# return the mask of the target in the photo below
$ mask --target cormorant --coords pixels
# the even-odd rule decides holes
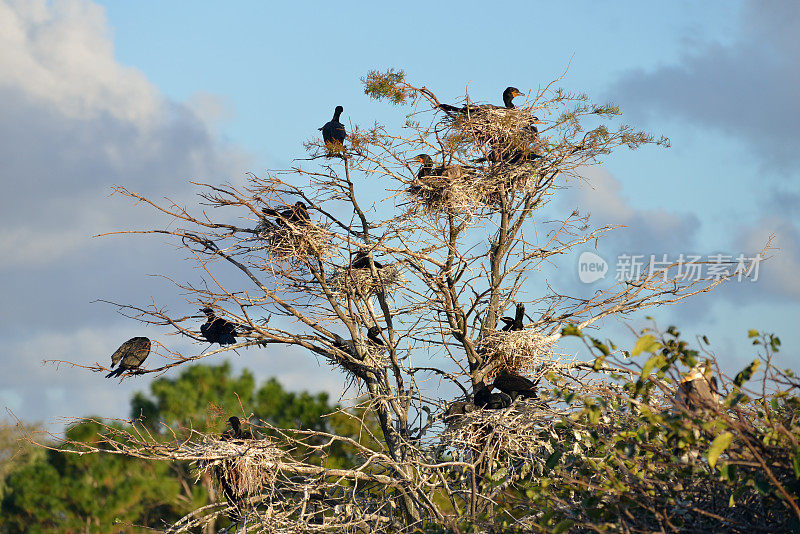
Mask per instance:
[[[527,398],[537,398],[536,388],[538,384],[525,377],[505,371],[502,371],[494,380],[493,386],[508,395],[513,399],[520,397]]]
[[[516,304],[516,311],[515,316],[513,319],[509,317],[502,317],[499,319],[505,323],[501,331],[519,331],[523,330],[523,321],[525,312],[525,308],[524,304]]]
[[[242,430],[240,418],[233,416],[228,419],[228,421],[230,428],[225,430],[221,435],[220,439],[224,441],[236,440],[253,439],[251,432]]]
[[[474,113],[483,109],[503,109],[498,106],[487,104],[476,105],[474,104],[458,107],[447,104],[439,104],[439,108],[440,108],[449,114],[454,113],[460,113],[464,114],[468,113]],[[508,109],[515,109],[515,105],[513,103],[513,97],[524,95],[524,94],[514,87],[507,87],[504,91],[502,96],[505,108]]]
[[[128,371],[137,370],[147,357],[151,349],[151,342],[149,338],[145,337],[133,337],[125,342],[112,354],[111,359],[112,363],[111,368],[119,364],[115,370],[106,375],[106,378],[110,378],[120,376],[123,372]]]
[[[343,146],[344,141],[347,136],[345,128],[343,124],[339,122],[339,118],[343,110],[343,106],[336,106],[332,120],[319,129],[322,133],[324,142],[326,145],[331,144]]]
[[[444,423],[449,424],[461,416],[476,410],[477,408],[473,403],[466,401],[455,401],[450,403],[444,413]]]
[[[494,386],[492,385],[487,386],[483,384],[477,384],[474,395],[474,404],[480,408],[497,409],[507,408],[511,405],[512,401],[511,397],[505,393],[492,393],[491,391]]]
[[[201,335],[210,343],[217,343],[221,345],[236,344],[235,336],[237,335],[236,329],[236,325],[222,318],[216,317],[213,309],[207,307],[200,310],[207,316],[207,322],[200,327]]]
[[[711,371],[706,361],[694,366],[682,379],[679,385],[678,394],[678,398],[688,409],[692,410],[708,408],[713,408],[719,405],[718,385],[716,377],[711,376]]]
[[[267,216],[271,216],[276,217],[276,224],[279,226],[285,226],[286,221],[293,223],[302,225],[308,223],[310,220],[306,204],[301,201],[297,201],[291,208],[281,211],[271,208],[262,208],[262,212]]]
[[[414,159],[420,163],[421,165],[417,173],[417,179],[420,179],[426,176],[431,176],[434,172],[434,163],[431,157],[427,154],[423,154],[416,155]]]
[[[351,262],[350,267],[354,269],[369,269],[369,253],[364,250],[360,250],[356,252]],[[378,270],[384,266],[376,260],[373,259],[373,263]]]
[[[373,326],[368,328],[367,337],[371,342],[377,345],[381,346],[385,346],[384,342],[380,335],[382,331],[378,326]]]

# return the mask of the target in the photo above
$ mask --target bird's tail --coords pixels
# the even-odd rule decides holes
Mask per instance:
[[[458,113],[462,111],[462,109],[463,108],[454,106],[447,104],[439,104],[438,107],[447,113]]]
[[[123,368],[117,368],[106,375],[106,378],[111,378],[116,377],[121,375],[124,370]]]

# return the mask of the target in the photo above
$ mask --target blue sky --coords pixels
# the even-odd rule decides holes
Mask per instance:
[[[169,285],[149,274],[181,271],[182,258],[160,240],[91,238],[101,232],[159,223],[117,196],[109,197],[111,185],[122,184],[151,196],[193,201],[188,179],[208,182],[243,181],[245,172],[286,168],[339,104],[345,107],[344,122],[369,126],[376,120],[395,128],[405,120],[402,111],[366,98],[358,81],[370,68],[403,68],[412,81],[430,87],[444,102],[460,99],[466,88],[474,100],[497,101],[503,88],[511,84],[526,92],[544,85],[569,68],[561,86],[621,105],[625,121],[671,139],[672,147],[617,152],[581,186],[565,191],[555,207],[593,213],[593,222],[628,225],[597,250],[611,260],[617,252],[676,253],[756,252],[773,231],[781,254],[762,267],[761,280],[746,287],[732,287],[659,313],[659,319],[693,332],[710,333],[724,363],[732,368],[748,361],[747,328],[774,330],[785,340],[781,363],[797,368],[800,247],[800,164],[796,157],[800,116],[800,53],[794,36],[800,26],[800,7],[794,2],[510,2],[494,9],[481,2],[404,3],[365,6],[359,3],[174,2],[93,2],[86,0],[0,0],[0,178],[7,193],[2,200],[2,330],[0,402],[22,417],[47,421],[94,412],[107,416],[126,416],[129,393],[147,388],[149,377],[112,384],[85,370],[40,365],[41,360],[105,361],[122,340],[135,335],[160,336],[124,319],[94,299],[144,302],[156,296],[176,308],[184,303]],[[343,379],[300,352],[258,359],[253,351],[233,360],[265,377],[274,374],[291,387],[338,391]],[[581,289],[569,264],[551,277]],[[608,324],[608,336],[622,330],[617,324]]]

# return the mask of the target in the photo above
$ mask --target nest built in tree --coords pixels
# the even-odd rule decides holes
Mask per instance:
[[[341,297],[358,295],[367,296],[375,294],[378,290],[389,291],[403,283],[404,279],[397,264],[388,264],[376,269],[377,277],[373,276],[371,270],[366,268],[336,267],[327,282],[328,286],[333,293]]]
[[[198,477],[204,473],[210,474],[217,482],[221,491],[227,498],[230,506],[239,507],[245,506],[250,497],[261,494],[264,488],[269,486],[277,479],[275,464],[285,456],[285,452],[275,447],[270,440],[257,440],[253,439],[224,441],[212,438],[208,438],[199,444],[187,444],[186,447],[193,447],[192,454],[199,458],[197,463],[199,470]]]
[[[567,413],[552,408],[540,400],[534,399],[519,399],[511,407],[497,410],[489,409],[478,409],[454,418],[449,423],[442,437],[442,443],[446,448],[469,456],[482,455],[488,460],[502,463],[506,460],[515,459],[532,460],[543,467],[548,455],[553,452],[551,442],[553,435],[553,426]]]
[[[453,116],[448,115],[446,120],[464,136],[468,136],[480,142],[485,142],[507,144],[525,138],[534,139],[537,134],[536,124],[540,124],[539,119],[531,113],[533,108],[501,108],[490,105],[484,105],[471,108],[464,113]]]
[[[492,331],[482,341],[480,347],[485,361],[496,362],[495,371],[490,378],[502,370],[530,375],[536,380],[566,363],[554,355],[552,348],[553,341],[549,341],[541,333],[531,329],[516,331]]]
[[[330,233],[326,228],[309,223],[299,224],[286,221],[281,224],[274,224],[263,219],[257,228],[258,237],[266,241],[266,248],[271,256],[286,261],[292,261],[310,256],[318,257],[322,259],[332,256],[333,248]]]

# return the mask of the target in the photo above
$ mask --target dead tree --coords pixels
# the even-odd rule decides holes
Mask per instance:
[[[726,278],[679,280],[664,275],[677,267],[670,265],[586,298],[576,298],[543,286],[534,290],[537,272],[577,246],[596,241],[614,228],[591,228],[589,218],[573,211],[555,221],[541,213],[555,194],[583,178],[583,171],[617,148],[669,143],[626,126],[609,127],[620,111],[613,104],[593,105],[585,95],[567,93],[551,84],[528,93],[526,102],[513,109],[470,105],[455,117],[443,112],[433,91],[407,82],[401,72],[371,73],[363,80],[367,95],[406,106],[407,120],[399,132],[383,126],[353,129],[342,150],[333,155],[321,140],[307,143],[310,156],[289,170],[250,177],[246,186],[196,184],[204,205],[217,208],[192,210],[171,202],[158,203],[122,186],[115,191],[172,218],[169,228],[130,232],[166,235],[184,248],[205,276],[201,287],[174,279],[176,289],[192,296],[193,304],[177,316],[154,305],[120,305],[120,310],[136,319],[200,341],[196,309],[207,307],[239,329],[238,343],[199,355],[170,353],[162,347],[143,372],[162,373],[175,366],[237,348],[253,359],[273,345],[296,346],[344,370],[379,421],[378,448],[337,436],[273,428],[278,438],[227,443],[195,433],[170,448],[139,432],[109,434],[107,451],[161,460],[196,460],[201,469],[227,469],[235,474],[237,519],[249,531],[282,532],[320,531],[346,527],[386,532],[437,524],[455,528],[466,518],[476,520],[491,507],[499,490],[486,482],[501,475],[505,490],[537,468],[538,432],[571,409],[539,399],[518,401],[506,411],[478,410],[444,421],[443,414],[454,400],[469,404],[474,391],[505,370],[546,382],[555,372],[587,386],[596,378],[590,365],[561,358],[556,347],[566,328],[588,329],[602,319],[669,304],[711,289]],[[359,451],[360,461],[346,469],[330,469],[291,458],[284,452],[300,445],[322,450],[344,440]],[[231,511],[221,503],[189,515],[171,530],[181,533]],[[527,313],[523,330],[503,331],[498,319],[515,306],[523,302]],[[443,399],[436,389],[440,380],[463,392],[460,399]],[[429,154],[434,163],[420,173],[415,157]],[[297,202],[303,202],[309,219],[291,217]],[[377,204],[367,194],[377,188],[387,191]],[[290,213],[274,220],[264,213]],[[585,131],[586,121],[599,124]]]

